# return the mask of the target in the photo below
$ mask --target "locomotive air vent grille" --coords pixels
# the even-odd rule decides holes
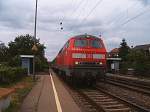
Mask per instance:
[[[96,62],[80,62],[80,64],[85,65],[96,65],[98,63]]]

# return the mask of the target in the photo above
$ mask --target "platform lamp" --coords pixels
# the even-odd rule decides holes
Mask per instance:
[[[37,12],[38,0],[36,0],[35,14],[35,19],[34,32],[34,44],[32,48],[33,54],[34,52],[33,65],[33,80],[35,80],[35,54],[37,50],[38,52],[38,49],[36,45],[36,35],[37,31],[36,33],[37,25]]]

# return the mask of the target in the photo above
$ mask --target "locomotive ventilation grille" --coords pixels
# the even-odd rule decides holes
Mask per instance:
[[[103,64],[102,62],[75,62],[76,65],[87,66],[99,66]]]

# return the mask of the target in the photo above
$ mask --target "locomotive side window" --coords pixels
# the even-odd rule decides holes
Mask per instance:
[[[63,47],[61,52],[62,52],[67,48],[69,47],[69,40]]]
[[[100,41],[96,40],[91,40],[91,47],[98,48],[102,48],[102,43],[101,45]]]
[[[66,44],[66,48],[70,47],[69,46],[69,40]]]
[[[79,40],[75,40],[74,45],[76,47],[87,47],[88,45],[88,41],[86,40],[79,39],[81,40],[77,39]]]

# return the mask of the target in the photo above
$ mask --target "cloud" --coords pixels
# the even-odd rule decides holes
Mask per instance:
[[[150,1],[148,0],[137,0],[139,1],[144,5],[150,5]]]
[[[29,22],[34,21],[30,19],[33,18],[34,11],[31,4],[33,2],[30,2],[30,0],[23,1],[17,0],[11,0],[7,1],[5,0],[1,0],[0,2],[1,6],[0,15],[0,19],[1,25],[2,25],[9,28],[14,28],[18,29],[23,28],[21,29],[26,28],[27,28],[27,26],[31,23]]]
[[[135,19],[124,25],[122,25],[123,23],[137,15],[149,7],[150,1],[148,0],[103,0],[101,4],[97,7],[94,10],[89,16],[87,16],[91,10],[99,0],[95,0],[95,2],[88,0],[83,0],[81,4],[81,0],[38,0],[38,10],[37,33],[37,38],[40,38],[40,41],[45,44],[47,48],[46,51],[46,55],[50,61],[56,56],[58,52],[68,39],[72,36],[86,33],[98,36],[101,34],[104,41],[108,50],[110,50],[115,47],[119,47],[120,41],[121,43],[122,37],[126,39],[129,46],[134,45],[134,46],[138,44],[150,43],[149,33],[150,25],[150,15],[149,11],[146,12],[141,16]],[[35,1],[29,0],[0,0],[0,40],[6,43],[14,39],[16,36],[29,33],[29,34],[33,35],[34,27],[34,21]],[[63,30],[59,29],[63,26]],[[64,24],[60,25],[60,23],[61,22]]]

